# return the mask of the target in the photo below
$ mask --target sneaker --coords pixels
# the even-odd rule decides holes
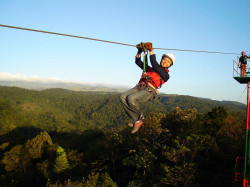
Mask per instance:
[[[137,132],[143,123],[143,122],[144,121],[140,120],[135,122],[133,130],[130,132],[133,134]]]
[[[145,118],[143,114],[141,113],[139,117],[140,120],[144,120]]]
[[[134,127],[134,123],[131,122],[129,123],[128,124],[129,127]]]

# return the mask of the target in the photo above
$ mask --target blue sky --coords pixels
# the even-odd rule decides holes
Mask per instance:
[[[250,0],[194,0],[190,1],[186,0],[170,1],[171,0],[140,1],[128,0],[124,1],[112,0],[94,0],[90,1],[78,0],[45,0],[41,1],[33,0],[0,0],[0,24],[57,32],[131,44],[150,41],[154,47],[163,48],[171,48],[216,51],[239,53],[243,50],[249,50],[250,38],[249,32]],[[101,83],[119,85],[125,85],[132,87],[137,83],[142,72],[134,63],[136,48],[87,40],[12,29],[0,27],[0,68],[0,72],[47,78],[52,77],[66,80],[91,83]],[[159,91],[169,94],[189,95],[217,100],[226,100],[246,102],[246,91],[242,94],[247,86],[240,84],[233,79],[232,61],[238,57],[234,55],[226,55],[172,51],[154,50],[159,62],[162,54],[168,52],[174,52],[177,61],[174,66],[170,68],[170,79]]]

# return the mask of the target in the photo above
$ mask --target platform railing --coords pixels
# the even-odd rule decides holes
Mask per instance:
[[[233,60],[233,77],[241,77],[241,70],[239,64],[239,58],[237,55],[237,60]],[[246,72],[245,76],[248,77],[250,76],[250,67],[249,69],[247,65]],[[246,60],[249,61],[250,61],[250,59]]]
[[[240,73],[239,62],[239,58],[237,55],[237,60],[233,60],[233,77],[240,77]]]

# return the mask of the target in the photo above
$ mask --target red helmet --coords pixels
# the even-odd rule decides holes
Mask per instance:
[[[241,53],[242,55],[246,53],[244,52],[243,50]]]

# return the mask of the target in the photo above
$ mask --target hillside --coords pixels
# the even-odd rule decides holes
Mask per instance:
[[[187,184],[191,186],[227,186],[232,184],[231,180],[233,176],[235,157],[244,155],[244,119],[241,115],[245,106],[235,102],[221,102],[187,96],[169,95],[163,95],[161,100],[150,103],[145,106],[146,119],[144,124],[136,134],[131,135],[131,129],[125,125],[127,118],[119,102],[119,93],[111,92],[86,92],[61,89],[50,89],[39,91],[25,89],[21,88],[0,86],[0,167],[1,175],[0,186],[102,186],[183,186]]]
[[[201,113],[206,113],[216,106],[222,106],[231,111],[235,111],[241,110],[245,111],[246,109],[246,105],[243,104],[238,102],[232,101],[218,101],[204,98],[200,98],[191,96],[183,95],[167,95],[163,94],[162,96],[161,103],[162,103],[169,109],[167,110],[171,110],[177,106],[184,109],[185,108],[195,108]]]
[[[8,87],[0,86],[0,103],[2,108],[2,112],[6,112],[4,119],[9,117],[7,115],[15,113],[16,117],[13,119],[5,119],[9,122],[4,124],[7,129],[13,126],[38,126],[38,127],[48,131],[57,131],[61,132],[72,131],[82,131],[91,128],[103,128],[118,127],[126,123],[126,116],[119,101],[119,93],[111,92],[84,92],[61,89],[50,89],[39,91],[25,89],[14,87]],[[204,114],[208,112],[215,107],[222,106],[230,111],[240,112],[244,115],[245,106],[243,104],[232,102],[222,102],[186,96],[172,95],[163,95],[160,101],[149,102],[144,109],[146,115],[152,112],[159,113],[157,112],[165,113],[170,111],[177,107],[184,109],[196,109],[199,113]]]
[[[62,80],[56,81],[51,80],[47,80],[31,81],[12,81],[6,81],[0,80],[0,86],[15,87],[23,88],[31,90],[35,90],[39,91],[49,89],[59,88],[76,91],[93,92],[106,92],[108,93],[113,92],[120,93],[125,91],[130,88],[123,86],[110,86],[103,84],[93,85],[82,83],[66,82],[60,81]],[[168,111],[178,106],[182,108],[192,108],[192,106],[202,113],[206,113],[208,111],[212,108],[219,105],[224,107],[230,110],[233,109],[245,110],[246,106],[241,103],[233,101],[217,101],[205,98],[201,98],[183,95],[174,95],[162,94],[161,104],[162,102]]]

